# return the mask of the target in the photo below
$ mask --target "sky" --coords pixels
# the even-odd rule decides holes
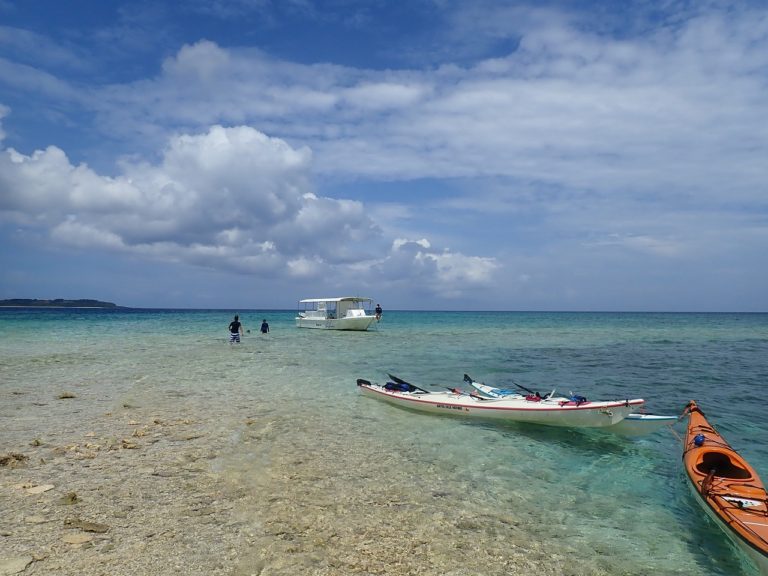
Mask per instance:
[[[0,0],[0,298],[93,298],[133,307],[294,309],[299,298],[368,295],[389,310],[768,311],[768,5],[764,2],[629,0],[625,2],[477,0],[132,0]]]

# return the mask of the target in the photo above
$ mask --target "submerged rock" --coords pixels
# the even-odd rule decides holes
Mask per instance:
[[[67,534],[62,537],[62,541],[71,544],[82,544],[93,541],[94,537],[92,534],[78,533],[70,533],[72,534]]]
[[[0,466],[14,468],[24,465],[29,458],[24,454],[12,452],[0,457]]]
[[[0,576],[17,574],[23,571],[33,562],[33,558],[30,556],[18,556],[20,557],[4,558],[0,558]]]
[[[43,484],[45,485],[28,486],[24,488],[28,494],[40,494],[44,492],[48,491],[54,488],[55,486],[51,484]]]
[[[81,500],[75,492],[69,492],[63,496],[59,499],[59,503],[66,505],[73,505]]]
[[[78,528],[84,531],[89,532],[104,533],[108,531],[109,527],[108,525],[94,522],[86,521],[79,518],[67,518],[64,522],[65,525],[71,528]]]

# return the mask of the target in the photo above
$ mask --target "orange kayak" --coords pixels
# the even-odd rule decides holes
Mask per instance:
[[[756,565],[763,574],[768,574],[768,495],[762,482],[756,472],[726,441],[707,420],[695,402],[691,401],[686,407],[684,414],[688,413],[689,419],[683,453],[683,461],[693,494],[696,499],[709,516]]]

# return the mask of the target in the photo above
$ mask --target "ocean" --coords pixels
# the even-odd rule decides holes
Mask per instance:
[[[275,544],[264,537],[258,563],[264,574],[318,573],[330,555],[350,567],[361,558],[390,558],[376,548],[377,539],[408,551],[389,560],[429,574],[503,574],[547,565],[566,575],[730,575],[753,574],[717,527],[704,519],[685,482],[681,461],[682,426],[633,439],[594,430],[572,430],[530,425],[477,422],[408,411],[360,395],[356,378],[384,383],[389,372],[427,389],[463,386],[463,374],[498,387],[521,385],[544,392],[577,393],[590,399],[645,398],[648,412],[678,416],[693,398],[720,432],[768,481],[768,421],[762,396],[768,377],[768,314],[459,312],[387,311],[368,333],[298,329],[293,325],[294,311],[252,310],[34,309],[0,308],[0,415],[4,452],[17,447],[33,431],[43,437],[77,432],[79,422],[123,407],[138,407],[165,417],[188,412],[205,413],[212,423],[210,471],[252,493],[254,506],[240,511],[253,524],[289,526],[295,535],[291,549],[278,548],[265,560],[263,549]],[[248,331],[239,345],[227,343],[227,326],[236,312]],[[82,400],[76,409],[49,400],[60,391],[70,391]],[[239,553],[239,573],[246,574],[260,552],[255,549]],[[48,398],[48,417],[41,422],[33,407]],[[338,573],[379,574],[370,564]],[[270,334],[259,334],[262,318],[270,322]]]

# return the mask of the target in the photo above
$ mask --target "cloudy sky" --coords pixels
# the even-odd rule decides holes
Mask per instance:
[[[139,307],[291,308],[303,297],[370,295],[388,309],[525,310],[768,311],[768,8],[764,2],[676,1],[322,0],[190,0],[184,1],[0,0],[0,298],[93,298]]]

